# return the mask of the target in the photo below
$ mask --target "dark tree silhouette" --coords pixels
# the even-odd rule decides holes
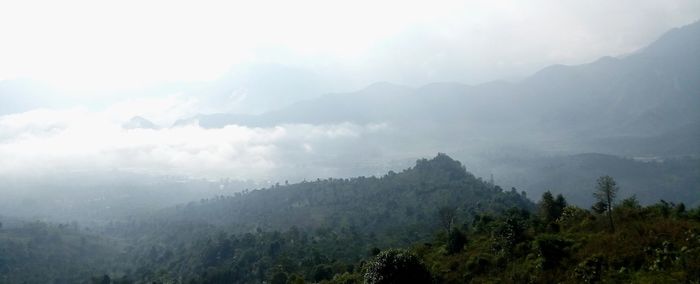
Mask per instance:
[[[444,231],[449,234],[450,231],[454,222],[454,220],[456,216],[456,208],[450,207],[444,207],[440,208],[438,213],[440,222],[442,227],[446,230]]]
[[[558,194],[555,199],[550,191],[546,191],[542,196],[542,200],[538,203],[540,216],[547,226],[551,231],[558,231],[558,225],[556,222],[558,218],[562,215],[564,209],[567,205],[565,198],[560,194]]]
[[[543,192],[542,198],[538,205],[539,205],[540,216],[544,219],[544,221],[548,223],[552,222],[556,219],[555,214],[556,207],[554,197],[550,191]]]
[[[446,246],[448,254],[453,254],[458,253],[462,251],[465,244],[466,244],[467,240],[466,236],[460,230],[456,228],[455,228],[450,231],[450,234],[448,235],[447,246]]]
[[[368,263],[366,272],[364,276],[365,283],[371,284],[406,283],[432,283],[432,276],[421,261],[414,255],[407,250],[399,249],[390,249],[380,253],[373,260]]]
[[[594,206],[594,210],[599,211],[604,210],[608,217],[610,228],[610,230],[614,232],[615,230],[612,214],[613,204],[619,188],[616,184],[615,180],[611,177],[606,175],[601,177],[597,181],[597,185],[596,190],[594,193],[595,198],[598,200],[598,203]],[[595,208],[596,206],[600,208]]]

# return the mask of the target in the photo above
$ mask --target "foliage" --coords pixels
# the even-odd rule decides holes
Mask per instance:
[[[541,200],[538,204],[539,213],[542,220],[549,230],[556,231],[558,230],[558,226],[556,222],[561,216],[565,207],[568,205],[564,197],[560,194],[557,195],[556,200],[553,196],[550,191],[546,191],[542,196]]]
[[[450,254],[458,253],[462,251],[464,246],[467,242],[467,238],[466,237],[459,229],[455,228],[450,231],[450,232],[448,236],[447,245],[446,244],[447,253]]]
[[[616,196],[619,189],[615,181],[612,177],[606,175],[601,177],[597,181],[597,186],[594,195],[597,201],[598,201],[595,206],[596,210],[599,211],[604,209],[609,220],[610,230],[614,231],[615,229],[612,214],[613,207]]]
[[[38,222],[17,225],[5,224],[0,231],[0,283],[383,283],[696,283],[700,281],[700,207],[687,209],[684,204],[663,201],[644,207],[633,197],[622,200],[618,206],[604,208],[617,222],[616,231],[609,230],[608,217],[571,205],[561,196],[543,195],[536,212],[534,205],[514,190],[506,191],[475,178],[446,155],[432,160],[420,160],[414,168],[377,178],[367,178],[323,180],[248,192],[234,197],[222,197],[149,216],[86,229],[76,225],[54,225]]]
[[[383,284],[416,283],[432,283],[432,278],[430,273],[419,259],[409,251],[398,249],[391,249],[382,252],[368,263],[364,277],[364,282],[368,284]]]
[[[538,266],[544,270],[548,270],[553,268],[560,264],[562,260],[569,256],[569,250],[574,242],[557,235],[542,234],[535,238],[533,245],[538,257]]]
[[[37,221],[22,224],[15,226],[7,226],[0,231],[0,283],[77,283],[91,278],[96,271],[107,272],[112,269],[117,270],[123,268],[118,264],[107,261],[117,256],[119,245],[113,241],[82,230],[75,224],[51,224]]]

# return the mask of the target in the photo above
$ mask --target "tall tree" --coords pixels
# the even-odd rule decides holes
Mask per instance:
[[[613,204],[619,188],[616,184],[615,180],[611,176],[607,176],[598,177],[596,191],[594,192],[594,196],[597,200],[597,205],[600,206],[602,205],[605,211],[608,217],[611,231],[615,231],[612,215]]]
[[[453,254],[461,252],[467,241],[466,236],[457,228],[453,228],[450,232],[448,236],[446,247],[448,254]]]
[[[554,198],[550,191],[546,191],[542,196],[542,198],[538,205],[539,205],[540,215],[544,220],[544,221],[548,223],[553,222],[556,218],[555,216],[556,206]]]
[[[454,220],[456,216],[457,210],[456,208],[452,207],[444,206],[446,207],[441,207],[438,212],[440,223],[445,230],[446,233],[449,234],[452,227],[454,223]]]
[[[556,215],[558,219],[562,214],[564,209],[568,204],[566,200],[561,193],[556,196],[555,203],[557,210]]]
[[[546,191],[542,196],[542,200],[538,203],[539,209],[539,213],[541,218],[544,222],[548,230],[556,232],[560,229],[556,221],[560,218],[564,210],[567,205],[565,198],[560,194],[556,195],[556,199],[550,191]]]

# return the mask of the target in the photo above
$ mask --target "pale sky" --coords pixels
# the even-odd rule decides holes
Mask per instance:
[[[0,174],[34,175],[42,171],[122,170],[212,178],[223,177],[264,179],[295,171],[321,176],[325,175],[318,162],[358,143],[364,135],[390,130],[393,125],[361,125],[349,124],[311,125],[302,124],[257,128],[231,125],[221,129],[203,129],[196,125],[172,127],[174,121],[202,113],[222,111],[258,112],[327,92],[353,92],[379,80],[413,86],[439,81],[451,81],[472,84],[501,79],[519,79],[551,64],[581,64],[609,55],[625,55],[648,44],[668,30],[700,20],[700,0],[610,0],[396,1],[169,1],[0,1],[0,82],[28,78],[49,83],[62,91],[28,97],[16,94],[12,88],[0,89],[0,111],[0,142]],[[134,116],[142,116],[160,126],[154,129],[130,129],[122,126]],[[313,172],[299,165],[301,160],[317,165]],[[162,90],[162,96],[149,95],[154,90]],[[97,102],[104,103],[98,109],[88,104]]]
[[[134,88],[166,82],[212,80],[245,64],[276,63],[336,76],[350,88],[357,88],[378,81],[389,81],[401,84],[415,85],[438,81],[454,81],[472,83],[525,76],[547,65],[558,63],[571,64],[587,62],[602,56],[628,53],[648,43],[670,28],[684,25],[700,19],[700,0],[549,1],[258,1],[169,1],[0,1],[0,80],[27,77],[49,82],[67,89],[94,90]]]

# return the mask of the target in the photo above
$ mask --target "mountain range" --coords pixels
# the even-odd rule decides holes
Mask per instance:
[[[500,144],[523,143],[534,144],[539,151],[562,150],[566,153],[597,152],[637,156],[697,155],[700,138],[700,82],[696,79],[700,71],[700,21],[690,25],[669,31],[650,45],[635,52],[618,58],[604,57],[592,63],[573,66],[556,65],[545,68],[519,82],[494,82],[473,86],[456,83],[436,83],[414,88],[386,83],[377,83],[357,92],[331,94],[293,104],[287,107],[257,115],[244,115],[229,113],[204,114],[178,121],[176,125],[195,123],[208,128],[217,128],[232,124],[260,127],[294,123],[316,124],[349,122],[356,123],[388,123],[410,133],[451,140],[446,146],[451,149],[470,142],[477,136],[485,142]]]

